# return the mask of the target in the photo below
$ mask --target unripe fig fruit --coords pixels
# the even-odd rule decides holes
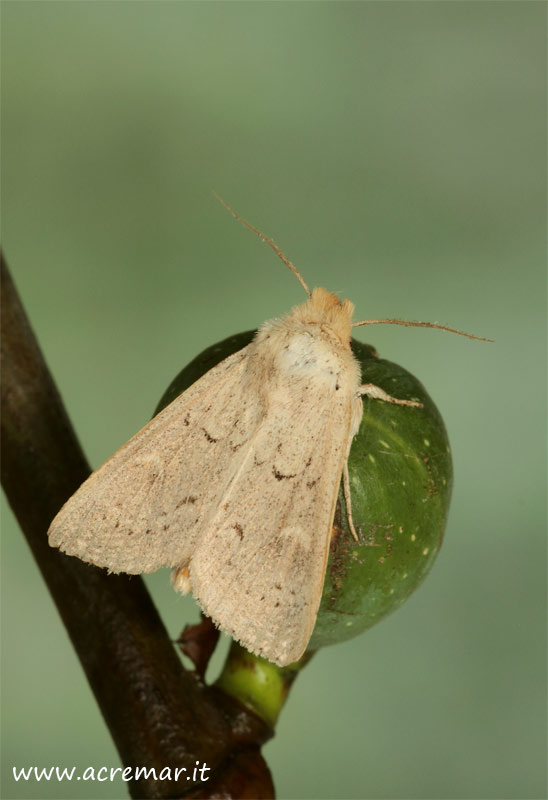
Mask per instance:
[[[350,531],[342,489],[340,489],[321,604],[308,651],[346,640],[362,632],[402,604],[419,585],[430,570],[440,549],[447,517],[452,485],[452,470],[450,450],[446,430],[438,410],[420,382],[402,367],[378,357],[372,347],[352,340],[352,349],[361,365],[363,382],[375,384],[394,397],[422,402],[422,408],[400,406],[377,399],[363,398],[364,412],[360,428],[352,443],[349,465],[353,522],[360,539],[355,542]],[[178,374],[161,399],[157,412],[223,359],[250,343],[255,332],[249,331],[230,337],[206,349]]]

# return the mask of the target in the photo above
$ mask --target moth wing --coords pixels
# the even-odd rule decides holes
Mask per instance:
[[[335,399],[332,394],[314,398],[313,413],[298,393],[270,398],[265,419],[255,435],[237,474],[221,502],[217,513],[199,541],[190,563],[189,572],[193,593],[209,616],[251,651],[281,665],[289,664],[301,657],[308,643],[315,623],[323,586],[334,514],[344,461],[349,444],[352,398],[341,391]]]
[[[188,561],[201,534],[227,486],[245,458],[246,446],[263,414],[260,398],[243,389],[248,347],[226,359],[207,373],[170,404],[89,477],[62,508],[51,524],[49,532],[50,543],[68,554],[115,572],[141,573],[154,571],[163,565],[176,566]]]

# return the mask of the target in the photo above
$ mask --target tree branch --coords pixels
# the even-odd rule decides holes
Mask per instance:
[[[140,577],[115,576],[49,548],[46,534],[53,516],[91,472],[43,357],[2,257],[2,349],[3,371],[2,402],[2,485],[60,613],[125,766],[156,768],[158,776],[163,767],[185,767],[190,774],[196,761],[208,764],[211,780],[191,791],[191,797],[274,797],[270,773],[260,753],[260,745],[272,734],[265,724],[226,695],[203,684],[196,675],[184,669]],[[167,798],[184,796],[192,782],[142,778],[129,784],[132,797]]]

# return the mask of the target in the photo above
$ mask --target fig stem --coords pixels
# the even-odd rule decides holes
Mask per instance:
[[[301,670],[311,659],[313,652],[306,652],[301,659],[293,664],[282,667],[251,653],[233,640],[222,671],[215,685],[229,695],[235,698],[262,719],[268,725],[273,728],[284,705],[293,682]]]

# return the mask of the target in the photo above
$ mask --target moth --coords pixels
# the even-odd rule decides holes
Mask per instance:
[[[301,658],[313,632],[323,587],[334,515],[341,478],[351,534],[358,539],[352,519],[347,458],[363,415],[362,396],[413,408],[421,405],[410,399],[392,397],[378,387],[361,381],[360,368],[350,346],[352,327],[380,322],[448,329],[436,324],[386,320],[351,321],[355,305],[320,287],[310,291],[299,272],[276,245],[227,206],[234,216],[268,243],[297,277],[309,297],[283,317],[265,321],[250,344],[219,363],[171,403],[91,475],[55,516],[48,533],[50,544],[64,552],[115,573],[150,573],[164,566],[172,567],[172,585],[183,593],[192,592],[207,616],[252,652],[283,666]]]

